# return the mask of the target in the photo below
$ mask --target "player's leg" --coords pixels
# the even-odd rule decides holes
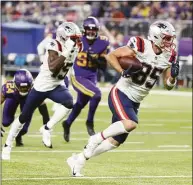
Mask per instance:
[[[14,119],[15,113],[19,104],[19,102],[14,100],[15,99],[7,98],[4,104],[3,110],[2,121],[2,126],[6,127],[10,126]],[[3,133],[5,132],[3,128],[1,126],[1,137],[3,137]]]
[[[10,155],[12,143],[15,138],[23,127],[26,122],[30,120],[35,109],[43,102],[46,97],[46,93],[42,92],[39,92],[34,89],[32,89],[29,94],[27,98],[24,106],[22,112],[19,117],[14,120],[12,124],[4,146],[2,152],[2,159],[7,160],[11,159],[10,158]]]
[[[13,99],[9,98],[7,98],[4,104],[3,111],[2,125],[5,127],[7,127],[11,125],[11,124],[14,120],[15,115],[17,108],[19,104],[19,102]]]
[[[52,148],[51,137],[51,131],[55,124],[56,124],[69,115],[69,114],[73,107],[73,98],[68,89],[64,86],[59,86],[53,90],[49,92],[48,98],[55,102],[59,104],[53,115],[45,126],[42,126],[40,129],[41,134],[42,132],[42,138],[43,142],[46,147]]]
[[[105,139],[101,142],[96,143],[96,142],[98,135],[91,136],[91,138],[88,144],[84,150],[84,152],[78,154],[67,159],[67,162],[70,167],[72,171],[73,176],[80,176],[81,174],[81,169],[84,167],[86,160],[90,158],[101,154],[108,151],[116,148],[125,141],[128,135],[128,129],[127,132],[122,131],[122,133],[119,132],[124,129],[119,129],[118,126],[117,122],[118,122],[123,119],[118,110],[121,106],[122,110],[122,114],[125,109],[125,116],[126,116],[131,120],[136,123],[138,123],[137,113],[138,113],[139,104],[133,102],[126,97],[121,91],[117,91],[116,94],[117,98],[115,99],[111,93],[113,93],[113,89],[109,96],[109,107],[113,114],[112,125],[105,129],[110,136],[106,139]],[[116,100],[119,100],[119,105],[116,104]],[[90,148],[91,146],[92,152],[88,151]],[[92,148],[94,143],[95,144],[96,144],[94,148]],[[113,127],[111,127],[115,124],[117,126]],[[115,131],[117,128],[117,135]],[[132,126],[128,126],[126,128],[130,127]],[[112,134],[109,133],[112,132]]]
[[[28,119],[24,125],[23,127],[18,134],[15,139],[16,142],[16,146],[20,146],[18,147],[23,146],[24,146],[22,136],[26,134],[28,132],[28,128],[30,124],[32,116],[31,118],[28,118]],[[20,103],[20,107],[21,113],[23,109],[25,104],[26,99],[22,99]]]
[[[81,111],[85,106],[88,102],[90,98],[89,96],[85,95],[81,92],[78,92],[77,97],[76,103],[75,103],[71,112],[70,115],[69,115],[67,120],[63,121],[62,126],[63,124],[64,132],[64,138],[66,142],[69,142],[70,138],[70,128],[74,120],[77,118]]]
[[[90,80],[87,79],[80,76],[71,76],[71,80],[73,88],[77,91],[77,100],[73,107],[73,109],[68,118],[68,119],[63,122],[64,134],[64,138],[68,143],[69,139],[70,131],[70,127],[73,122],[77,117],[80,113],[82,109],[83,109],[90,99],[90,98],[94,96],[94,92],[91,90],[90,86],[92,85]]]
[[[91,97],[89,107],[88,115],[86,123],[88,133],[90,136],[95,134],[94,127],[94,116],[99,103],[101,99],[101,92],[98,87],[95,87],[97,86],[93,83],[91,83],[90,86],[90,90],[91,90],[95,93],[93,97]]]
[[[45,125],[49,120],[50,119],[48,110],[47,105],[44,101],[38,108],[40,113],[42,116],[43,121],[43,125]]]
[[[124,142],[124,137],[127,137],[127,134],[136,128],[138,121],[137,115],[137,111],[139,107],[139,103],[136,103],[132,101],[123,93],[115,87],[111,90],[109,97],[109,105],[110,109],[114,116],[116,116],[118,120],[112,124],[107,128],[106,129],[90,138],[88,145],[86,147],[85,152],[85,156],[89,158],[92,154],[96,147],[104,140],[110,137],[112,137],[116,140],[121,143],[121,142],[118,138],[118,141],[115,136],[120,137],[117,135],[122,135],[121,138],[122,142]]]

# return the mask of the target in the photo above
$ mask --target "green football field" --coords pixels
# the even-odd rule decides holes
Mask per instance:
[[[192,184],[192,97],[191,92],[176,93],[170,92],[166,94],[160,94],[160,91],[154,91],[142,102],[139,114],[139,125],[137,129],[131,133],[124,145],[115,150],[101,155],[87,161],[85,168],[83,170],[85,177],[77,178],[71,177],[69,169],[66,163],[66,159],[73,153],[80,152],[87,142],[88,136],[86,130],[85,123],[88,107],[83,110],[81,114],[74,123],[71,130],[71,142],[67,143],[63,140],[61,122],[54,129],[52,139],[53,149],[49,149],[44,147],[41,141],[41,136],[38,130],[42,124],[42,119],[38,111],[35,112],[29,132],[24,138],[25,147],[15,147],[15,142],[10,161],[2,161],[2,185],[188,185]],[[105,128],[110,124],[111,117],[111,113],[108,108],[107,103],[108,92],[103,92],[103,98],[96,114],[95,121],[95,125],[96,131],[100,131]],[[6,129],[6,133],[1,142],[4,143],[6,138],[8,129]],[[51,115],[52,102],[50,102],[48,104]]]

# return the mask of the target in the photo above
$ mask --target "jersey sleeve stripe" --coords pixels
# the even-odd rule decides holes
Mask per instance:
[[[125,120],[129,119],[123,108],[123,107],[120,101],[118,96],[117,89],[118,88],[114,87],[111,92],[111,97],[113,104],[114,107],[116,112],[120,118],[121,120]]]
[[[144,51],[144,40],[142,38],[138,37],[136,37],[137,39],[137,47],[138,51],[143,53]]]
[[[62,47],[59,41],[56,40],[58,47],[58,49],[61,53],[62,51]]]

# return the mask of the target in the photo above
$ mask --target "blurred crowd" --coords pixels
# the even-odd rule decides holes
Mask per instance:
[[[89,15],[92,15],[97,17],[110,18],[146,18],[161,19],[165,18],[187,20],[192,20],[192,1],[170,2],[164,1],[156,2],[152,2],[148,1],[142,2],[135,1],[127,2],[129,1],[120,2],[102,1],[104,2],[96,1],[80,1],[75,2],[65,1],[40,2],[24,1],[13,1],[9,2],[7,1],[3,1],[1,9],[3,17],[3,21],[16,20],[22,17],[30,20],[34,22],[45,24],[53,20],[61,21],[66,20],[78,21],[83,19]]]

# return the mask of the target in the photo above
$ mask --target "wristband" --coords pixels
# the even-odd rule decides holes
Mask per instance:
[[[176,85],[177,81],[176,78],[174,83],[172,83],[170,82],[169,77],[166,82],[167,86],[172,87],[174,87]]]

